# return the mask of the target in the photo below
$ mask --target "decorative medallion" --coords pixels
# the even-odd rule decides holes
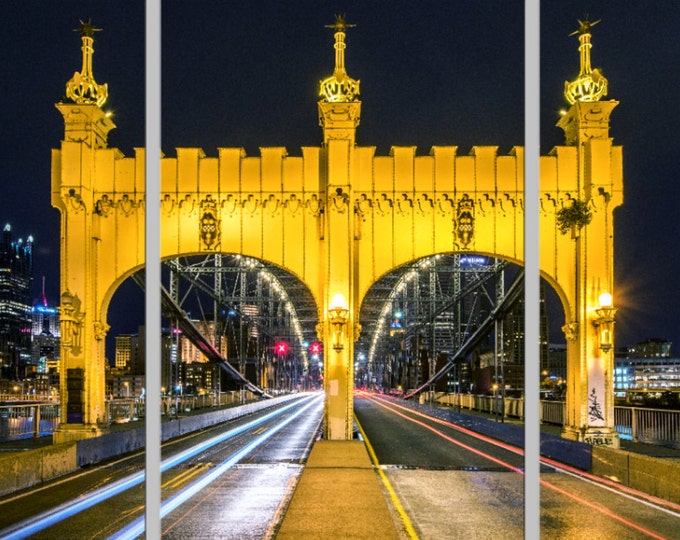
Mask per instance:
[[[379,215],[384,216],[392,211],[393,205],[393,201],[383,192],[378,199],[376,197],[375,206]]]
[[[318,217],[323,211],[323,202],[316,194],[312,194],[309,199],[305,203],[308,210],[313,217]]]
[[[176,202],[169,194],[165,194],[161,202],[161,207],[162,211],[165,215],[170,216],[175,212]]]
[[[109,198],[107,194],[103,194],[101,198],[95,204],[95,214],[105,217],[107,217],[111,211],[113,209],[114,205],[113,201]]]
[[[397,212],[402,215],[408,215],[412,213],[413,205],[413,201],[409,198],[407,194],[402,193],[397,199]]]
[[[289,213],[294,216],[300,209],[302,205],[301,201],[297,197],[295,194],[290,194],[289,199],[285,202],[285,206]]]
[[[334,194],[329,194],[329,207],[341,214],[347,213],[349,206],[349,195],[346,193],[344,193],[342,188],[336,188],[336,189]]]
[[[437,206],[437,210],[441,215],[445,217],[447,216],[451,216],[453,212],[453,201],[447,194],[443,194],[441,198],[438,198],[436,202]]]
[[[270,194],[268,198],[263,201],[263,207],[268,214],[273,217],[279,214],[280,209],[282,205],[280,200],[276,198],[274,194]]]
[[[209,194],[201,204],[201,216],[199,224],[199,231],[201,246],[204,251],[213,251],[217,250],[220,244],[220,235],[221,224],[217,210],[217,204]]]
[[[130,198],[129,194],[124,194],[118,202],[118,207],[121,212],[127,217],[131,215],[137,206],[134,200]]]
[[[471,242],[474,235],[474,203],[466,193],[458,203],[456,225],[456,235],[463,247],[467,248]]]

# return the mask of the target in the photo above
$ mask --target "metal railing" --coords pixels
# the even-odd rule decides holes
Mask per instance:
[[[59,422],[59,403],[45,403],[6,405],[0,406],[0,440],[6,440],[30,436],[37,437],[51,433],[54,431]]]
[[[615,427],[620,437],[637,442],[641,442],[676,448],[680,448],[680,411],[674,410],[614,406],[614,421]],[[501,415],[505,418],[524,419],[524,402],[522,398],[504,398],[490,395],[455,394],[439,394],[433,397],[438,403],[470,410],[475,410],[493,415]],[[544,423],[563,425],[566,417],[566,401],[541,400],[540,421]]]
[[[621,437],[632,441],[680,448],[680,411],[616,406],[614,410],[615,428]],[[36,437],[53,433],[59,422],[59,403],[51,402],[26,404],[17,401],[17,404],[0,406],[0,441],[31,436]],[[448,406],[477,411],[504,418],[524,419],[524,399],[505,397],[454,393],[432,395],[431,400]],[[163,396],[161,402],[161,414],[171,418],[199,409],[233,405],[256,399],[249,391],[234,391],[215,394],[171,396]],[[121,398],[106,401],[107,415],[110,423],[122,423],[134,421],[145,416],[145,400]],[[563,425],[566,417],[566,402],[541,400],[540,422]]]
[[[616,429],[620,436],[639,442],[680,448],[680,411],[676,410],[652,409],[620,406],[614,408],[614,420]]]
[[[60,421],[60,410],[58,402],[33,403],[29,404],[17,401],[16,404],[0,406],[0,441],[48,435],[55,431]],[[163,396],[161,400],[161,414],[170,418],[185,415],[195,410],[214,407],[223,407],[243,403],[257,398],[254,394],[248,391],[233,391],[216,394]],[[145,400],[132,398],[106,399],[106,412],[109,423],[115,424],[131,422],[146,417]]]
[[[161,415],[170,417],[174,417],[204,408],[221,407],[243,403],[258,398],[252,392],[244,390],[240,391],[220,392],[219,394],[211,393],[196,395],[174,395],[161,397]],[[106,401],[109,423],[122,423],[136,420],[145,416],[145,400],[126,398],[119,398]]]

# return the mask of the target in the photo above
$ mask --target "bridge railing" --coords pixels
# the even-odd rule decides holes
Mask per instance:
[[[16,439],[33,436],[37,437],[51,434],[57,427],[60,421],[59,402],[31,403],[16,402],[15,404],[0,406],[0,441]],[[161,403],[161,414],[171,417],[185,414],[195,410],[212,407],[220,407],[244,403],[259,397],[248,391],[233,391],[199,395],[163,396]],[[145,417],[145,400],[137,398],[119,398],[106,401],[106,413],[110,423],[125,423],[134,421]]]
[[[629,407],[615,407],[614,413],[616,430],[619,434],[634,441],[680,448],[680,411],[676,410],[653,409]]]
[[[259,397],[247,390],[235,391],[194,395],[183,395],[161,396],[161,412],[163,416],[173,417],[196,410],[213,407],[220,407],[243,403]],[[122,423],[136,420],[145,417],[145,399],[119,398],[106,401],[108,420],[113,423]]]
[[[523,419],[524,415],[524,402],[523,398],[504,398],[501,396],[496,396],[469,394],[451,394],[437,393],[433,399],[439,403],[469,410],[475,410],[493,415],[497,415],[509,418],[512,417]],[[427,400],[427,394],[420,395]]]
[[[614,420],[615,428],[621,437],[632,441],[680,448],[680,411],[676,410],[654,409],[614,406]],[[524,418],[524,402],[522,398],[506,398],[483,395],[463,394],[437,394],[432,398],[438,403],[470,410],[475,410],[493,415],[502,415],[507,418]],[[566,405],[565,401],[541,400],[540,421],[544,423],[563,425],[566,417]]]
[[[51,403],[42,403],[7,405],[0,406],[0,440],[6,440],[30,436],[37,437],[53,432],[59,421],[59,403],[49,402]]]

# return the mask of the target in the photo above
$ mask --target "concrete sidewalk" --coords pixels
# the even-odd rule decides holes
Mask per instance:
[[[378,475],[374,469],[363,441],[321,441],[314,444],[276,538],[289,539],[312,538],[316,539],[369,538],[373,540],[406,538],[404,532],[398,530],[394,515],[388,506],[387,498]]]

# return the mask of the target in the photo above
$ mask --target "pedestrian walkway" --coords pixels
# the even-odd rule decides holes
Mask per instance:
[[[397,528],[393,515],[389,507],[378,476],[372,465],[364,441],[317,441],[313,447],[277,535],[276,539],[302,539],[369,538],[375,540],[399,539],[405,537]]]

